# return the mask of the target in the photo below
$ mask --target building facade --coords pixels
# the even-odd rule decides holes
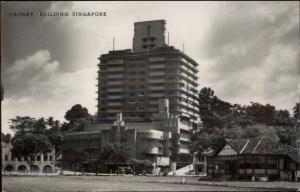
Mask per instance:
[[[227,179],[231,180],[235,179],[262,180],[264,181],[269,180],[287,180],[294,181],[296,178],[296,174],[300,164],[300,160],[296,151],[287,150],[286,148],[277,142],[266,138],[252,138],[248,139],[227,139],[223,147],[213,155],[207,157],[207,175],[213,179]]]
[[[35,173],[50,173],[55,172],[55,151],[54,149],[50,152],[49,153],[36,156],[34,160],[31,162],[34,162],[30,164],[23,158],[25,157],[18,158],[14,157],[11,152],[12,147],[11,144],[1,142],[2,160],[2,171],[7,172],[19,172],[24,173],[28,172]]]
[[[122,114],[118,114],[116,121],[112,124],[109,123],[105,124],[89,124],[84,131],[65,134],[63,145],[63,162],[69,162],[76,161],[73,156],[74,151],[88,151],[91,160],[99,158],[102,150],[105,145],[121,141],[129,147],[132,158],[143,160],[150,160],[155,163],[158,157],[168,157],[176,160],[178,168],[192,163],[192,158],[189,146],[191,145],[192,130],[192,124],[187,121],[174,116],[162,113],[156,113],[154,122],[144,122],[128,123],[122,120]],[[159,101],[160,105],[164,105],[167,103],[167,99],[163,99],[166,101]]]
[[[117,113],[122,113],[126,122],[144,122],[151,121],[152,115],[158,112],[158,100],[164,98],[168,98],[169,102],[169,111],[172,114],[189,118],[195,128],[199,122],[199,105],[197,91],[198,85],[197,68],[198,64],[191,58],[181,51],[165,44],[165,20],[139,22],[135,23],[133,43],[133,49],[109,51],[109,54],[104,54],[99,57],[98,86],[98,122],[108,122],[112,123],[115,119]]]
[[[113,50],[106,54],[102,54],[99,58],[98,85],[98,102],[97,123],[91,123],[86,126],[82,132],[72,133],[66,134],[64,144],[65,154],[73,148],[79,148],[81,137],[91,138],[84,142],[90,143],[93,135],[100,151],[105,144],[113,142],[113,138],[117,138],[119,133],[117,127],[122,127],[122,135],[126,137],[125,140],[131,150],[132,156],[137,159],[147,159],[154,161],[159,157],[168,157],[177,163],[177,167],[182,167],[193,162],[190,149],[192,134],[201,128],[201,121],[199,116],[198,85],[197,81],[198,65],[194,60],[181,51],[165,43],[165,26],[166,22],[163,20],[156,20],[154,21],[138,22],[134,24],[134,29],[133,48],[124,50]],[[71,148],[69,143],[73,143]]]

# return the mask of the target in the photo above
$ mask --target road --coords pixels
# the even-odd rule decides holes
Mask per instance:
[[[189,178],[185,179],[186,183],[182,183],[182,178],[178,177],[158,177],[136,176],[56,176],[48,177],[44,176],[36,177],[12,177],[4,176],[2,179],[2,187],[4,192],[60,192],[64,191],[75,192],[92,191],[90,192],[105,191],[259,191],[259,189],[251,188],[224,187],[195,184],[196,178]]]

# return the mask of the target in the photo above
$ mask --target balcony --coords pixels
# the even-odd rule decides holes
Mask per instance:
[[[150,86],[149,89],[152,90],[165,90],[165,87],[163,86]]]
[[[123,64],[124,60],[123,62],[123,59],[117,59],[113,60],[109,60],[108,59],[107,64]]]
[[[197,80],[198,78],[195,73],[183,65],[181,66],[180,67],[181,71],[187,74],[188,76],[193,78],[193,80]]]
[[[163,69],[167,67],[163,64],[159,64],[161,65],[150,65],[149,68],[152,69]]]
[[[180,133],[180,141],[190,142],[191,140],[191,135],[189,134],[184,133]]]
[[[147,82],[152,83],[163,83],[166,81],[163,79],[151,79]]]
[[[107,99],[121,99],[124,97],[121,95],[109,95],[108,94]]]
[[[122,67],[110,67],[112,68],[108,68],[107,71],[112,72],[118,71],[122,71],[125,69]]]
[[[190,154],[190,149],[185,147],[180,146],[179,151],[180,154]]]
[[[166,95],[162,93],[151,93],[150,92],[149,97],[163,97]]]
[[[196,66],[185,59],[186,58],[181,57],[179,60],[183,63],[188,67],[192,69],[194,69],[198,66]],[[197,63],[197,65],[198,65],[198,64]]]
[[[110,109],[105,112],[112,113],[120,113],[122,111],[119,109]]]
[[[107,106],[121,106],[123,104],[120,102],[111,102],[107,103]]]
[[[109,81],[108,80],[107,85],[122,85],[123,83],[123,81]]]
[[[165,61],[166,60],[165,57],[149,57],[149,61],[152,62],[161,61]]]
[[[121,88],[111,88],[107,89],[107,92],[121,92],[124,90]]]
[[[165,72],[163,71],[159,71],[161,72],[150,72],[149,75],[152,76],[161,76],[165,75]]]
[[[112,74],[114,75],[110,75],[106,76],[106,78],[111,79],[119,78],[123,78],[124,77],[123,74]]]

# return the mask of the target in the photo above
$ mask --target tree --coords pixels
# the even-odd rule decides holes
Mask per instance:
[[[272,140],[279,141],[283,144],[294,145],[297,132],[295,124],[297,125],[296,119],[300,117],[300,103],[297,103],[293,110],[294,120],[287,110],[276,110],[275,106],[268,104],[264,105],[256,102],[249,102],[252,104],[242,106],[238,104],[231,104],[218,98],[218,97],[214,95],[214,91],[210,88],[205,87],[201,89],[199,96],[199,108],[200,112],[199,114],[202,120],[204,129],[195,135],[193,136],[192,149],[196,151],[201,152],[209,148],[216,149],[224,143],[224,138],[231,138],[233,139],[255,137],[267,137]]]
[[[212,101],[215,96],[214,95],[214,91],[210,88],[204,87],[204,89],[203,87],[199,93],[199,101],[200,105],[199,109],[201,117],[203,116],[203,117],[209,114],[212,109],[211,104],[212,106]]]
[[[49,139],[54,148],[55,148],[56,156],[59,156],[61,152],[63,137],[63,135],[61,131],[61,125],[59,121],[54,119],[53,117],[49,117],[45,122],[47,129],[45,134]]]
[[[290,116],[290,115],[289,111],[285,110],[276,110],[274,115],[274,119],[273,120],[272,125],[277,126],[292,126],[293,124],[293,122]]]
[[[61,132],[66,132],[70,130],[71,130],[72,126],[71,127],[70,123],[64,122],[61,126],[60,128]]]
[[[249,117],[253,118],[255,122],[270,125],[274,122],[275,108],[275,107],[269,104],[265,105],[258,103],[251,102],[251,105],[247,107],[247,113]]]
[[[35,127],[35,123],[36,121],[35,119],[28,116],[26,116],[22,117],[18,116],[14,119],[10,119],[10,129],[11,129],[18,134],[24,135],[26,133],[32,133]]]
[[[39,155],[45,154],[51,151],[52,150],[52,146],[47,136],[39,134],[38,134],[27,133],[23,135],[19,134],[14,137],[11,142],[12,146],[12,150],[11,150],[13,155],[18,158],[24,157],[26,161],[27,161],[31,164],[33,163],[35,158]]]
[[[151,172],[152,168],[152,162],[149,160],[142,160],[134,159],[130,159],[129,162],[130,165],[135,174],[139,174],[147,172]]]
[[[131,158],[131,155],[130,150],[125,143],[114,143],[112,144],[106,144],[103,148],[101,152],[100,160],[103,165],[108,164],[108,163],[113,165],[114,169],[120,164],[127,164]]]
[[[81,168],[83,171],[83,165],[84,163],[89,161],[89,155],[87,151],[86,150],[78,149],[73,149],[69,151],[69,154],[66,160],[70,163],[71,163],[72,167],[72,168],[76,175],[76,171],[77,171]]]
[[[88,113],[88,110],[84,107],[83,107],[79,104],[75,104],[77,105],[74,105],[71,109],[67,111],[65,115],[65,119],[69,121],[71,125],[72,124],[73,124],[80,119],[92,116]]]
[[[6,143],[10,143],[12,137],[11,134],[7,133],[8,134],[1,133],[1,141],[2,141]]]
[[[297,104],[293,107],[293,111],[294,115],[293,113],[294,118],[300,120],[300,103],[295,103]]]
[[[28,116],[24,116],[24,117],[17,116],[16,118],[12,119],[11,118],[11,123],[10,127],[14,132],[15,130],[15,137],[19,137],[27,135],[34,135],[34,136],[38,135],[47,137],[51,144],[55,149],[57,155],[60,154],[62,143],[62,134],[60,130],[60,123],[58,120],[54,120],[52,116],[47,119],[42,117],[38,119],[33,118]]]
[[[208,130],[204,129],[194,135],[194,137],[192,145],[192,151],[195,152],[201,153],[205,151],[206,150],[211,149],[216,150],[222,146],[225,142],[224,130],[222,130],[216,127],[212,128],[214,129],[210,129],[209,133]]]
[[[214,95],[214,91],[210,88],[205,87],[200,90],[199,97],[199,106],[200,116],[203,122],[203,124],[204,128],[208,128],[211,129],[215,127],[217,127],[222,128],[226,123],[226,116],[231,113],[231,110],[232,106],[229,102],[223,101],[216,96]]]

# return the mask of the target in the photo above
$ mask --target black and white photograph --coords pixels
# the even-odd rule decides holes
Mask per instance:
[[[300,191],[300,1],[43,1],[1,1],[1,173],[2,192],[90,192],[113,191]]]

